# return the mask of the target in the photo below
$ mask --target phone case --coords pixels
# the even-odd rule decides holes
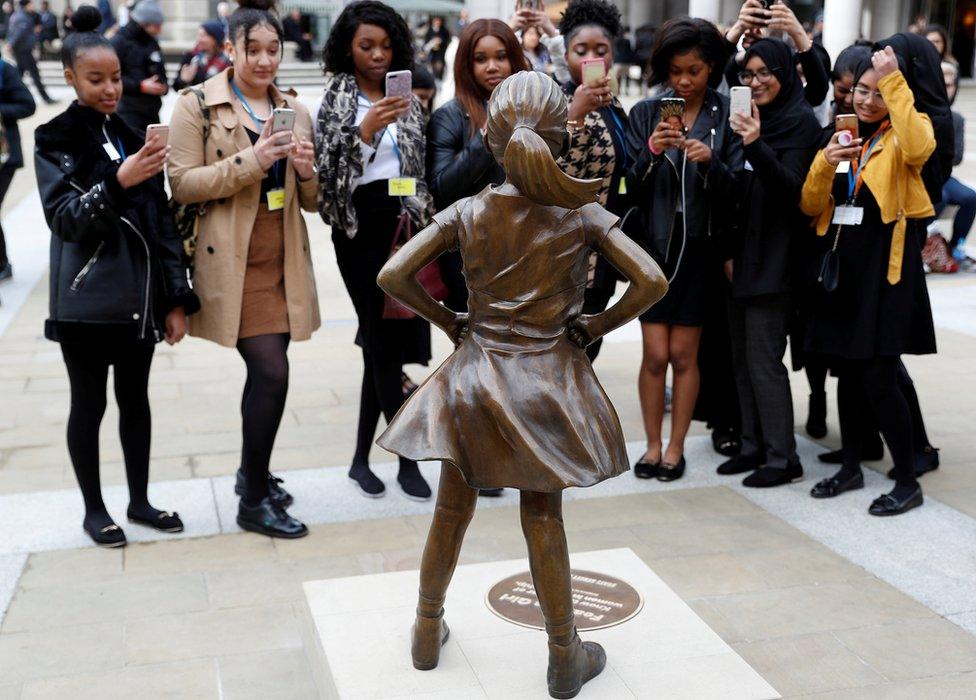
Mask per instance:
[[[682,121],[685,109],[685,103],[684,99],[678,98],[664,98],[661,102],[660,115],[662,121],[675,117]]]
[[[386,96],[395,96],[408,97],[411,95],[412,83],[412,78],[409,72],[388,74],[386,80]]]
[[[604,78],[606,74],[605,64],[602,59],[598,60],[592,60],[588,59],[583,62],[581,73],[584,84],[588,85],[598,81]]]
[[[751,89],[746,88],[732,87],[730,93],[730,105],[732,113],[751,115],[752,110],[751,101]]]

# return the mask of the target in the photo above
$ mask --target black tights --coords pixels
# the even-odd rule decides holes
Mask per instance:
[[[913,490],[919,486],[914,474],[914,441],[911,411],[898,375],[900,362],[898,357],[880,357],[869,360],[853,362],[845,370],[838,387],[838,401],[843,457],[843,471],[858,470],[862,451],[864,413],[859,394],[864,392],[894,462],[896,489],[903,491],[908,489]]]
[[[242,425],[242,457],[241,464],[246,483],[244,500],[247,505],[255,506],[269,494],[268,478],[270,458],[286,401],[289,377],[289,367],[287,352],[290,340],[289,333],[256,336],[242,339],[237,342],[237,348],[246,365],[247,375],[241,403]]]
[[[68,374],[71,391],[71,404],[67,427],[67,446],[84,501],[87,522],[97,530],[112,523],[102,498],[100,484],[99,431],[107,404],[106,396],[108,368],[114,366],[114,391],[119,411],[119,431],[130,497],[129,513],[152,519],[160,512],[150,506],[147,494],[151,435],[151,414],[147,392],[149,375],[154,349],[152,345],[134,345],[118,348],[80,344],[62,344],[61,348]]]
[[[391,360],[378,357],[363,349],[364,372],[361,390],[361,400],[355,452],[352,465],[353,471],[369,467],[369,456],[381,413],[385,418],[390,423],[405,401],[402,382],[402,364],[399,359]],[[401,476],[405,470],[418,469],[415,461],[400,457],[399,461]]]

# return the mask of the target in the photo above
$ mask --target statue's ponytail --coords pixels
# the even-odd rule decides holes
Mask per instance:
[[[545,140],[530,127],[523,125],[513,131],[505,151],[504,159],[506,173],[510,182],[516,186],[523,195],[540,204],[574,209],[597,200],[602,180],[582,180],[569,176],[559,168]]]

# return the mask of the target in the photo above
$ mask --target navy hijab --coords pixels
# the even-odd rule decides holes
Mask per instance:
[[[759,57],[780,83],[780,92],[770,104],[759,107],[761,122],[761,139],[775,151],[816,148],[821,140],[822,128],[805,96],[804,89],[798,74],[793,50],[782,40],[767,38],[754,43],[745,55],[744,66],[755,56]]]

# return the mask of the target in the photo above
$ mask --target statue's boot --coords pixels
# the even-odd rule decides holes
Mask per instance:
[[[422,610],[423,604],[417,609],[417,616],[412,629],[412,643],[411,650],[413,665],[418,670],[432,670],[438,665],[441,648],[448,638],[449,634],[449,628],[443,619],[444,611],[442,607],[436,615],[428,615]]]
[[[600,644],[591,641],[582,642],[574,628],[571,641],[565,645],[557,643],[550,637],[549,646],[549,663],[547,677],[548,689],[551,697],[560,699],[576,697],[584,684],[601,673],[606,664],[606,653]]]

